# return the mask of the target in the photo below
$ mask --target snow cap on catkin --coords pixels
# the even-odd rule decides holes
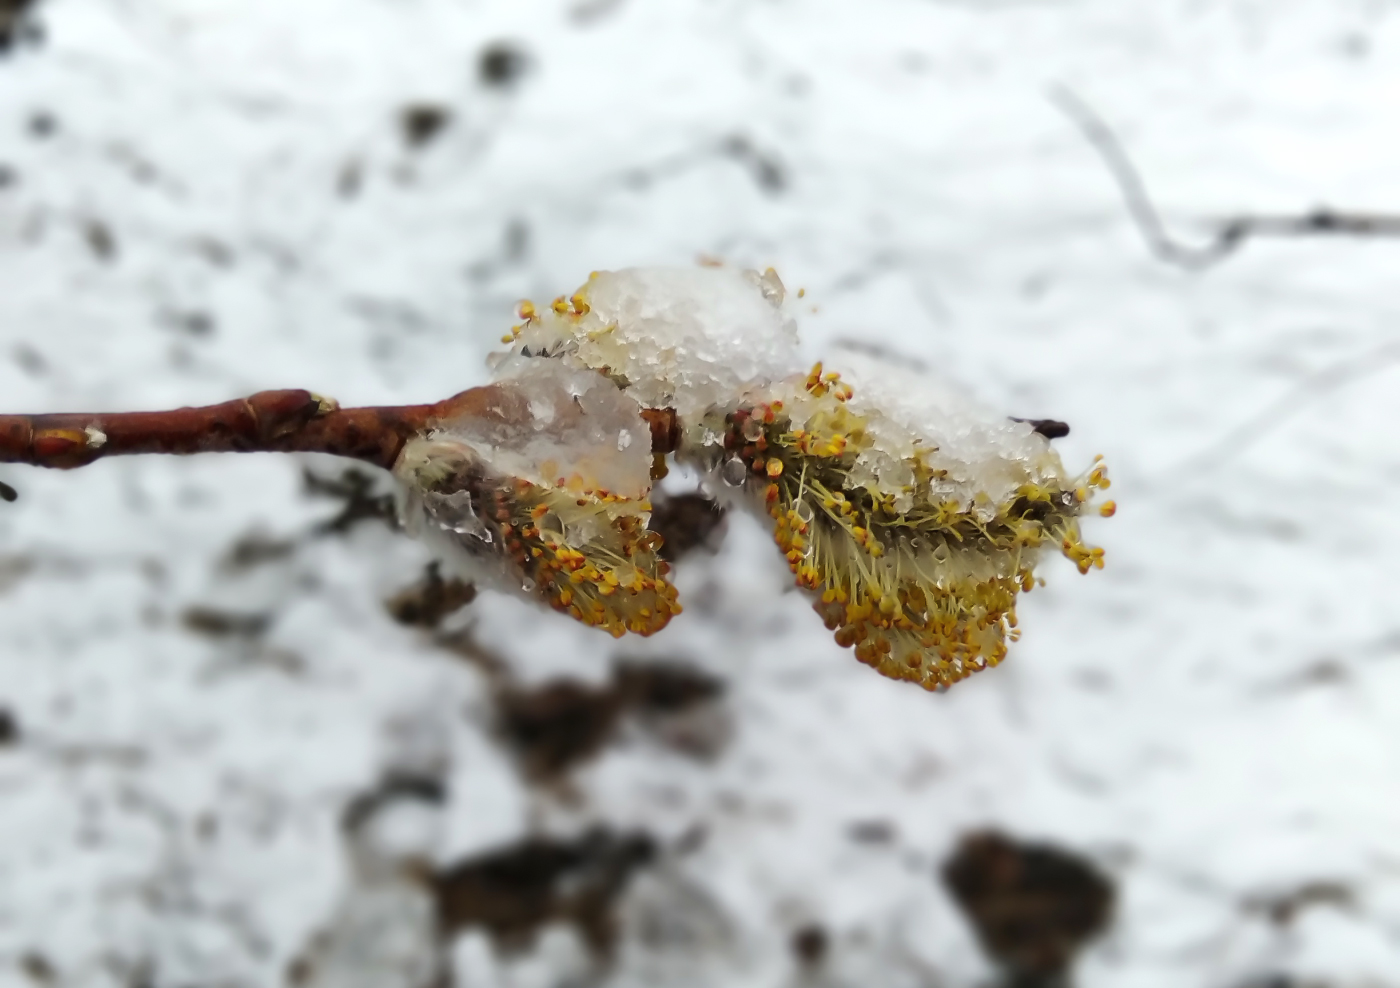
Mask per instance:
[[[712,406],[731,404],[736,395],[799,371],[795,323],[782,310],[785,291],[776,274],[715,267],[672,268],[654,267],[595,273],[571,297],[559,297],[547,306],[523,303],[519,312],[523,320],[504,340],[511,348],[496,358],[554,358],[607,375],[642,407],[674,409],[682,420],[693,419]]]

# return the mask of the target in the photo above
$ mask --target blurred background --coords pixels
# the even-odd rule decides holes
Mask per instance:
[[[21,498],[0,506],[0,985],[141,988],[907,987],[1356,988],[1400,985],[1400,629],[1394,606],[1398,244],[1380,239],[1259,239],[1202,272],[1163,263],[1133,224],[1102,156],[1051,95],[1069,89],[1108,120],[1182,242],[1205,243],[1213,221],[1244,213],[1397,208],[1400,5],[1388,0],[867,0],[3,0],[0,30],[0,411],[115,410],[205,404],[268,388],[305,387],[352,404],[430,402],[477,383],[517,300],[571,291],[593,269],[714,259],[781,272],[813,358],[854,342],[939,370],[1010,414],[1070,421],[1059,451],[1073,470],[1105,453],[1120,513],[1086,533],[1108,549],[1108,569],[1083,580],[1058,558],[1019,610],[1025,635],[1006,664],[939,696],[879,678],[833,644],[755,520],[716,514],[675,479],[660,519],[687,610],[658,637],[615,641],[515,599],[451,582],[394,525],[388,478],[328,458],[267,456],[108,460],[75,473],[0,468]]]

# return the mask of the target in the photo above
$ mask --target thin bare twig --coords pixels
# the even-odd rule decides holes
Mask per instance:
[[[1260,237],[1348,236],[1353,237],[1400,237],[1400,214],[1339,211],[1323,206],[1301,214],[1248,214],[1211,221],[1216,228],[1210,239],[1199,245],[1184,244],[1169,234],[1140,174],[1111,128],[1084,100],[1065,87],[1057,85],[1050,90],[1049,99],[1076,125],[1105,163],[1122,194],[1130,216],[1154,255],[1163,261],[1196,272],[1214,266],[1240,250],[1248,240]]]
[[[1390,342],[1358,355],[1339,361],[1312,374],[1272,402],[1236,426],[1207,448],[1175,467],[1172,472],[1177,475],[1203,472],[1239,455],[1251,445],[1285,422],[1311,402],[1338,391],[1352,382],[1389,368],[1400,360],[1400,342]]]
[[[389,469],[407,440],[441,422],[459,418],[502,419],[524,411],[515,407],[521,399],[493,385],[470,389],[435,404],[345,408],[305,390],[267,391],[215,405],[155,412],[75,413],[0,415],[0,461],[58,468],[80,467],[109,456],[154,453],[182,455],[209,452],[321,452],[360,460]],[[654,451],[671,452],[679,439],[675,415],[670,409],[647,409],[642,412],[651,427]]]

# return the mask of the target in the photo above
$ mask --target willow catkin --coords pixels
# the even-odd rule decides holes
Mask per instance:
[[[661,538],[647,529],[652,469],[641,408],[672,407],[683,425],[678,457],[704,470],[716,492],[731,491],[767,518],[790,569],[839,643],[884,675],[940,690],[1002,660],[1018,634],[1016,599],[1036,584],[1035,567],[1044,547],[1055,547],[1083,572],[1103,567],[1103,550],[1083,543],[1078,519],[1109,481],[1100,457],[1081,476],[1068,474],[1049,442],[1027,425],[994,412],[934,376],[852,354],[842,359],[847,376],[817,367],[802,373],[793,320],[784,312],[785,290],[774,272],[645,268],[596,273],[579,290],[544,307],[527,302],[492,363],[502,398],[499,414],[486,420],[441,424],[407,445],[396,468],[411,520],[474,566],[479,579],[537,596],[585,623],[620,633],[654,633],[681,609],[656,552]]]

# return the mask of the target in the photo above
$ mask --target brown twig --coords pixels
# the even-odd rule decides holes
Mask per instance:
[[[413,436],[431,428],[439,422],[463,417],[502,418],[514,413],[512,397],[494,385],[470,389],[435,404],[344,409],[306,390],[267,391],[215,405],[154,412],[0,415],[0,461],[58,468],[80,467],[107,456],[156,453],[183,455],[210,452],[321,452],[360,460],[389,469],[405,443]],[[649,409],[642,412],[652,429],[653,449],[661,454],[674,450],[680,433],[674,413],[668,409]]]
[[[1051,89],[1049,98],[1080,130],[1105,163],[1122,194],[1130,216],[1156,258],[1188,270],[1204,270],[1235,254],[1248,240],[1260,237],[1346,236],[1355,237],[1400,237],[1400,214],[1341,211],[1322,206],[1301,214],[1247,214],[1213,221],[1215,229],[1210,239],[1199,245],[1183,244],[1168,232],[1140,174],[1112,129],[1085,101],[1062,85]]]
[[[109,456],[143,454],[188,454],[220,452],[319,452],[355,459],[389,470],[408,440],[449,420],[464,418],[509,420],[527,414],[519,394],[488,384],[432,404],[339,409],[335,403],[306,390],[266,391],[219,404],[153,412],[18,414],[0,415],[0,463],[20,463],[59,469],[77,468]],[[680,442],[680,425],[672,409],[643,409],[642,414],[651,429],[653,453],[672,453]],[[1070,427],[1056,420],[1016,419],[1029,422],[1037,432],[1052,439],[1067,435]],[[0,499],[14,501],[17,495],[10,486],[0,482]]]

